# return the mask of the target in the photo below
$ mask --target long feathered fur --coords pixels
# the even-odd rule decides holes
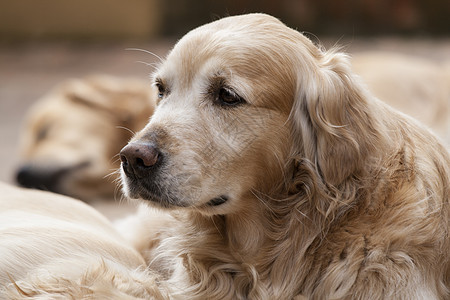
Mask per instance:
[[[240,58],[230,58],[234,68],[254,69],[253,61],[244,61],[253,54],[273,77],[262,77],[269,89],[278,84],[282,92],[277,109],[290,108],[286,115],[287,138],[283,144],[267,139],[264,149],[272,167],[261,172],[260,182],[242,194],[231,211],[216,213],[195,208],[170,211],[170,225],[149,228],[148,238],[157,232],[158,242],[142,250],[152,270],[160,270],[172,298],[209,299],[290,299],[303,296],[310,299],[445,299],[450,297],[449,227],[450,163],[449,154],[434,135],[415,121],[388,107],[373,97],[350,69],[347,57],[333,50],[320,50],[302,35],[268,16],[257,14],[224,19],[198,29],[183,39],[168,58],[167,65],[177,55],[190,57],[193,52],[202,57],[186,40],[205,38],[210,32],[230,30],[238,36],[247,33],[252,42],[259,43],[254,52],[245,51]],[[157,110],[157,116],[133,141],[146,140],[162,116],[172,117]],[[170,132],[171,118],[165,120],[167,136],[176,140],[177,132]],[[156,213],[143,212],[141,216],[144,224]],[[210,47],[217,50],[221,44],[218,38]],[[189,146],[195,142],[187,140],[177,140]],[[256,78],[255,84],[249,88],[260,87]],[[259,29],[263,34],[254,35]]]

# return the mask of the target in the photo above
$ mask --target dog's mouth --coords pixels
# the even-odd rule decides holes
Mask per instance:
[[[225,195],[224,195],[214,198],[207,203],[208,206],[217,206],[221,205],[225,203],[229,200],[229,197]]]
[[[139,187],[135,186],[131,187],[131,194],[130,192],[132,198],[138,198],[145,201],[148,201],[157,205],[164,208],[168,208],[183,207],[187,208],[192,205],[188,204],[189,202],[179,198],[175,195],[167,191],[164,192],[153,183],[144,187],[142,186]],[[212,199],[202,206],[207,207],[217,207],[222,205],[229,201],[229,197],[225,195],[221,195]]]
[[[156,180],[140,181],[130,180],[132,181],[128,181],[128,193],[129,197],[146,201],[163,208],[173,208],[180,207],[188,208],[191,206],[197,206],[191,200],[180,198],[178,193],[173,192],[177,189],[171,189],[158,185]],[[221,195],[210,200],[201,206],[207,208],[218,207],[228,202],[230,198],[226,195]]]

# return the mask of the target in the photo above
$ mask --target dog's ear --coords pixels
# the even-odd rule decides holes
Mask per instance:
[[[297,143],[301,144],[301,150],[306,157],[316,165],[318,172],[326,183],[336,186],[340,184],[352,175],[357,175],[363,166],[371,147],[376,146],[370,143],[376,141],[374,126],[365,91],[359,83],[356,77],[352,75],[347,57],[343,54],[334,52],[322,52],[317,48],[318,54],[310,57],[317,62],[312,64],[315,69],[308,72],[311,76],[303,74],[299,74],[297,93],[293,109],[292,116],[297,136]]]

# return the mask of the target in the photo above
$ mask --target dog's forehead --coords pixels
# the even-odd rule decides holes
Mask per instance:
[[[188,86],[191,79],[201,73],[216,73],[223,72],[238,77],[255,79],[253,78],[273,77],[273,74],[279,74],[283,76],[290,76],[292,72],[293,44],[299,43],[296,39],[302,35],[289,28],[275,18],[265,15],[256,14],[234,17],[229,17],[205,25],[193,30],[184,36],[175,46],[169,54],[165,62],[157,72],[158,77],[162,77],[169,80],[176,77],[177,82],[185,82]]]
[[[168,59],[178,59],[187,62],[192,62],[198,60],[204,61],[211,57],[220,55],[224,58],[229,51],[233,54],[239,53],[244,54],[240,50],[244,50],[251,52],[268,46],[271,39],[271,34],[275,39],[280,31],[289,31],[289,28],[273,17],[264,16],[268,18],[254,17],[252,14],[247,16],[229,17],[204,25],[193,30],[186,34],[175,46],[169,55]],[[270,46],[271,50],[277,48],[276,44]],[[277,46],[282,48],[282,45]]]
[[[226,83],[242,96],[255,105],[279,105],[283,102],[285,107],[289,107],[289,102],[282,99],[292,99],[297,90],[299,79],[299,74],[310,74],[315,72],[315,61],[319,55],[319,50],[311,41],[300,33],[288,27],[275,18],[264,15],[246,15],[242,16],[225,18],[197,28],[185,35],[175,46],[155,74],[157,78],[167,85],[169,91],[185,93],[195,91],[203,92],[213,76],[219,74],[226,79]]]

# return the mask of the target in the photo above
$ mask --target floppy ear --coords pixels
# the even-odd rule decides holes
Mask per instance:
[[[337,186],[351,176],[363,171],[365,161],[375,142],[375,127],[367,100],[368,96],[355,77],[351,73],[347,57],[343,54],[332,52],[321,52],[317,49],[320,54],[310,57],[317,62],[310,65],[317,69],[299,75],[299,83],[293,110],[294,125],[299,135],[298,143],[302,144],[303,154],[316,165],[318,172],[326,183]]]

